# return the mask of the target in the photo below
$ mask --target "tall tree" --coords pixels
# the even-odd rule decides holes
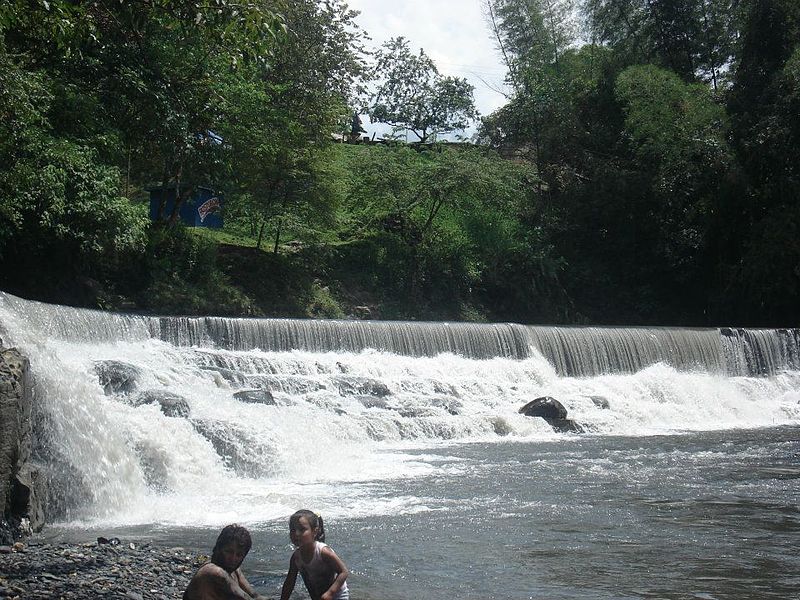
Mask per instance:
[[[740,30],[740,0],[586,0],[584,10],[593,41],[609,44],[618,52],[627,64],[653,63],[672,70],[686,80],[699,79],[710,82],[715,89],[724,84],[725,74],[734,58]]]
[[[465,129],[477,116],[473,98],[473,86],[463,78],[441,75],[432,59],[421,49],[418,54],[412,52],[408,40],[399,36],[388,41],[376,53],[372,76],[378,83],[377,89],[369,96],[367,111],[372,121],[390,125],[414,134],[420,142],[425,142],[439,134],[444,134]]]

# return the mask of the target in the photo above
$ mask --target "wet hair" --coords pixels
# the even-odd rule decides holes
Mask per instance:
[[[289,524],[290,531],[293,530],[298,523],[301,517],[306,517],[309,526],[313,529],[317,529],[315,540],[322,542],[325,542],[325,534],[322,516],[309,510],[302,509],[297,511],[290,517]]]
[[[212,552],[212,562],[218,565],[221,558],[220,554],[223,548],[227,546],[231,543],[235,543],[239,548],[243,550],[245,555],[248,553],[252,545],[252,540],[249,532],[246,528],[236,524],[230,524],[223,528],[218,537]]]

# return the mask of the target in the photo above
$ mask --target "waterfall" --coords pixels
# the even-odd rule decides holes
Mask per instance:
[[[2,302],[23,317],[29,326],[64,339],[106,341],[157,338],[177,346],[211,346],[231,350],[335,352],[357,352],[367,349],[414,357],[430,357],[446,353],[477,359],[500,357],[523,360],[537,351],[563,376],[592,376],[617,372],[631,373],[653,364],[664,363],[680,370],[701,370],[730,375],[769,375],[784,369],[800,369],[800,329],[681,328],[537,326],[508,323],[482,324],[472,323],[223,318],[219,317],[155,317],[118,314],[37,303],[2,294]]]
[[[522,416],[517,409],[540,395],[556,397],[588,434],[637,436],[684,431],[800,424],[800,348],[797,329],[552,327],[504,324],[333,321],[125,315],[42,304],[0,293],[0,335],[5,345],[17,345],[30,359],[34,378],[38,458],[52,473],[52,507],[62,519],[82,522],[193,524],[197,514],[205,523],[268,518],[289,513],[307,497],[323,493],[334,508],[370,494],[368,482],[424,474],[434,467],[410,450],[470,441],[493,443],[533,439],[571,439],[571,434],[557,434],[544,420]]]
[[[153,335],[172,344],[186,346],[213,346],[233,350],[289,351],[293,350],[351,352],[372,349],[412,357],[432,356],[449,353],[477,359],[500,357],[523,360],[538,352],[551,363],[559,374],[569,376],[590,376],[618,372],[633,373],[651,364],[664,363],[682,370],[699,369],[731,375],[770,375],[784,368],[800,369],[800,329],[749,330],[725,328],[557,327],[532,326],[509,323],[494,324],[276,319],[239,319],[212,317],[162,317],[148,321]]]

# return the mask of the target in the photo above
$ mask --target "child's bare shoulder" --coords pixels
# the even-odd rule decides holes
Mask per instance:
[[[203,577],[222,577],[227,578],[228,574],[223,568],[217,565],[212,562],[208,562],[199,568],[196,574]]]

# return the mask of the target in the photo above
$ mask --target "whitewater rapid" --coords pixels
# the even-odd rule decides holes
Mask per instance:
[[[450,352],[423,352],[416,356],[369,348],[345,350],[226,348],[209,338],[198,337],[192,342],[163,339],[164,320],[42,305],[1,294],[0,299],[0,334],[6,346],[17,346],[29,357],[35,384],[36,433],[41,460],[52,472],[52,492],[64,523],[74,525],[134,525],[160,523],[175,526],[214,526],[234,521],[257,522],[280,517],[311,503],[330,514],[363,515],[425,510],[425,498],[385,498],[377,493],[383,481],[427,476],[442,469],[458,470],[459,461],[445,458],[452,444],[552,440],[569,444],[576,436],[556,433],[541,419],[521,416],[517,409],[534,398],[552,395],[591,436],[646,436],[678,432],[800,425],[800,371],[792,365],[774,366],[769,375],[727,375],[721,367],[680,369],[660,360],[631,372],[611,372],[579,377],[566,375],[533,346],[522,354],[477,358]],[[131,369],[136,375],[127,391],[104,388],[99,374],[107,364]],[[143,396],[180,398],[189,411],[168,417],[157,401],[138,404]],[[706,345],[713,334],[688,330],[679,335]],[[245,390],[264,392],[259,401],[247,402],[234,395]],[[252,328],[252,321],[227,320],[226,327]],[[470,344],[481,342],[471,331]]]

